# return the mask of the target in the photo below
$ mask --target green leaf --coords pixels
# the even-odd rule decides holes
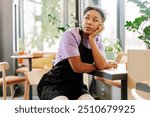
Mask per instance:
[[[150,36],[150,26],[146,26],[143,31],[145,35]]]
[[[144,36],[142,35],[138,36],[139,39],[144,40]]]
[[[105,49],[105,51],[110,52],[112,52],[113,51],[113,47],[111,46],[106,46]]]

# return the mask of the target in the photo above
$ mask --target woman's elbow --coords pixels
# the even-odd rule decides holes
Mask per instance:
[[[98,66],[95,68],[100,69],[104,69],[105,67],[105,65],[101,66]]]
[[[78,68],[80,67],[72,67],[72,70],[76,73],[82,73],[81,69]]]

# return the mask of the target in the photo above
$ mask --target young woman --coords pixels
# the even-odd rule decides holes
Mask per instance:
[[[61,39],[58,51],[56,58],[56,62],[54,66],[49,72],[45,74],[39,83],[37,89],[39,98],[43,100],[60,99],[66,100],[71,99],[69,100],[84,99],[94,99],[88,92],[87,87],[83,82],[83,73],[86,73],[91,72],[97,69],[102,69],[106,68],[117,67],[117,64],[113,63],[107,63],[103,55],[104,53],[104,48],[100,34],[104,29],[105,14],[104,13],[100,8],[92,7],[87,7],[85,10],[83,15],[84,15],[81,29],[77,28],[72,29],[65,31]]]

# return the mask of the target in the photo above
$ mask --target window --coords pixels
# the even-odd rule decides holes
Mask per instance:
[[[23,5],[23,25],[24,27],[23,36],[25,48],[26,51],[49,51],[57,51],[57,49],[59,41],[59,37],[60,37],[62,33],[59,29],[58,31],[58,27],[62,27],[66,24],[70,23],[74,21],[75,11],[75,1],[73,0],[24,0]]]
[[[117,16],[119,11],[116,7],[123,7],[120,5],[117,6],[119,0],[112,0],[114,1],[106,0],[96,0],[78,1],[80,5],[76,7],[76,1],[74,0],[20,0],[20,7],[17,8],[21,8],[19,11],[21,18],[18,20],[20,24],[19,36],[17,36],[18,41],[19,39],[23,40],[23,43],[25,47],[25,51],[38,51],[36,50],[45,51],[57,51],[58,46],[60,38],[61,34],[62,36],[62,31],[57,29],[61,27],[65,28],[63,27],[68,24],[69,24],[69,26],[75,27],[76,8],[79,8],[79,23],[81,23],[82,16],[84,10],[87,6],[92,5],[99,7],[100,7],[106,11],[107,17],[105,24],[105,29],[102,35],[104,39],[108,38],[112,41],[117,39],[117,37],[123,42],[126,44],[125,47],[126,49],[135,48],[145,48],[145,44],[141,41],[137,39],[137,35],[136,33],[132,33],[126,30],[124,38],[124,32],[121,30],[124,30],[124,26],[120,27],[118,26],[118,22],[122,21],[124,20],[121,16]],[[125,11],[126,15],[125,15],[125,20],[133,20],[137,15],[139,15],[138,11],[139,9],[131,2],[127,2],[127,0],[125,0]],[[117,36],[118,34],[120,30],[123,34],[123,35]],[[53,16],[51,17],[47,16],[49,15]],[[134,8],[134,13],[130,11],[133,11]],[[116,18],[120,17],[119,20]]]
[[[102,36],[103,36],[104,39],[106,39],[106,38],[110,40],[111,41],[116,40],[117,38],[117,0],[109,1],[111,0],[101,0],[101,4],[102,10],[103,8],[106,13],[106,14],[105,29]]]
[[[138,49],[142,48],[140,49],[145,49],[146,47],[146,46],[141,40],[137,39],[138,35],[137,33],[130,32],[126,30],[125,36],[126,50],[129,49]],[[126,1],[125,4],[126,8],[125,6],[125,14],[126,12],[125,16],[125,20],[133,21],[139,14],[140,16],[139,12],[139,8],[132,2],[126,2],[129,0],[124,0]]]

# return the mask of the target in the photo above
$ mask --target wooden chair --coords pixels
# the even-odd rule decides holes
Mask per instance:
[[[137,81],[135,82],[136,84],[135,88],[132,88],[131,90],[131,94],[133,98],[133,99],[138,100],[150,100],[150,80],[145,80],[143,81],[142,79],[141,81]]]
[[[10,69],[9,68],[9,64],[6,62],[0,62],[0,72],[2,72],[2,78],[0,78],[0,85],[2,85],[3,91],[3,99],[6,99],[7,93],[7,88],[6,90],[7,86],[10,86],[11,92],[11,93],[12,98],[15,92],[13,90],[13,85],[16,84],[21,83],[25,83],[26,82],[26,78],[25,77],[13,76],[6,76],[6,70]]]
[[[45,53],[44,51],[43,56],[42,58],[36,58],[32,59],[32,71],[38,71],[44,69],[49,69],[53,67],[51,66],[53,66],[51,61],[55,59],[56,53],[55,52],[53,53]],[[16,74],[24,74],[24,73],[29,71],[28,59],[27,61],[27,59],[23,59],[23,61],[22,66],[16,69]]]
[[[133,99],[138,100],[149,100],[145,98],[147,97],[146,96],[144,97],[141,95],[146,95],[147,94],[148,96],[148,93],[138,90],[136,88],[132,88],[134,89],[131,89],[131,94],[133,98]]]
[[[127,71],[128,69],[128,100],[139,99],[141,99],[136,97],[141,97],[141,98],[150,100],[150,93],[147,93],[144,91],[137,89],[137,82],[145,81],[149,81],[150,79],[150,50],[146,50],[142,49],[144,50],[128,50],[128,63],[127,67],[128,65]],[[138,95],[140,96],[137,96]]]
[[[29,98],[29,91],[30,85],[37,85],[44,74],[50,70],[48,69],[42,69],[38,71],[29,71],[24,73],[26,78],[27,78],[27,80],[25,88],[25,92],[24,99],[28,100]]]
[[[127,63],[127,53],[125,52],[120,52],[117,54],[116,61],[118,64],[123,64]]]

